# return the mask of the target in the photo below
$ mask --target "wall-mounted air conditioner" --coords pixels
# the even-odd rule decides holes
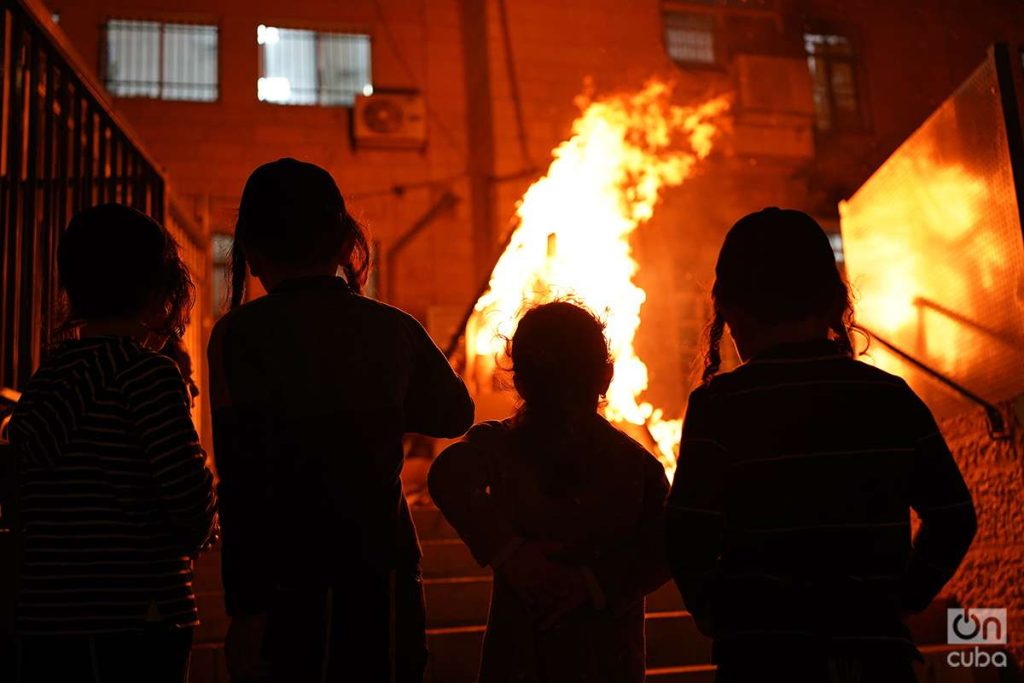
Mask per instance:
[[[415,91],[378,91],[368,96],[358,95],[353,109],[352,132],[355,145],[361,148],[389,148],[412,149],[422,148],[426,143],[426,108],[422,95]]]

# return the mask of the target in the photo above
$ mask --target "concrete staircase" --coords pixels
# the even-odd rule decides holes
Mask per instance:
[[[474,683],[490,597],[491,581],[489,571],[479,567],[440,513],[435,508],[416,508],[414,515],[424,551],[423,565],[430,653],[428,683]],[[698,632],[673,584],[667,584],[649,597],[647,623],[648,679],[651,683],[710,683],[714,678],[714,668],[710,662],[710,642]],[[196,575],[196,586],[202,623],[196,635],[191,683],[228,683],[223,661],[222,645],[227,619],[224,613],[219,573],[219,552],[215,550],[198,561]],[[911,620],[911,628],[927,660],[918,670],[919,681],[930,683],[991,683],[1015,680],[999,669],[953,669],[946,662],[946,602],[936,601],[927,611]]]

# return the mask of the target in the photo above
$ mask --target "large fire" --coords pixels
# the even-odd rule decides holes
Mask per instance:
[[[653,79],[640,92],[594,100],[580,98],[581,115],[574,121],[571,137],[555,148],[547,174],[529,188],[517,206],[518,225],[492,273],[488,290],[478,301],[468,328],[469,351],[480,358],[500,353],[523,307],[570,295],[604,318],[616,370],[602,411],[609,420],[645,427],[658,447],[659,457],[671,472],[682,424],[641,398],[648,385],[648,368],[633,349],[646,293],[632,281],[639,267],[631,254],[629,235],[652,216],[662,189],[679,185],[692,175],[698,162],[709,154],[718,129],[714,120],[728,108],[728,98],[720,97],[691,108],[672,104],[670,85]]]

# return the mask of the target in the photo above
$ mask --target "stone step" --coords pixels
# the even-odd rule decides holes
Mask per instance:
[[[480,626],[428,629],[429,660],[427,674],[427,683],[470,683],[476,680],[478,670],[484,627]]]
[[[421,545],[423,553],[422,564],[423,573],[425,578],[437,578],[479,576],[489,575],[490,571],[488,567],[481,567],[472,556],[467,547],[457,538],[422,540]]]
[[[699,632],[691,615],[684,610],[674,612],[649,612],[646,621],[646,629],[647,663],[649,667],[662,668],[706,664],[711,661],[711,641]]]
[[[713,680],[714,669],[708,664],[711,659],[711,643],[697,632],[690,615],[686,611],[649,613],[647,617],[647,658],[650,668],[650,679],[658,683],[702,683]],[[475,680],[484,628],[479,625],[445,628],[430,628],[428,632],[430,651],[429,683],[468,683]],[[922,645],[926,663],[918,666],[919,680],[940,683],[1006,683],[1006,670],[994,668],[951,668],[946,659],[949,652],[968,648],[940,644]],[[198,637],[193,658],[193,674],[189,683],[227,683],[221,646],[223,630],[205,641]],[[207,614],[203,629],[211,631],[211,620]],[[983,648],[991,654],[994,648]],[[201,601],[201,609],[209,604]]]
[[[655,591],[649,594],[646,599],[646,610],[648,613],[657,612],[672,612],[686,610],[681,596],[674,582],[669,580],[668,582]]]
[[[223,654],[223,647],[221,643],[197,643],[193,646],[189,671],[188,683],[230,683]]]
[[[647,669],[647,680],[651,683],[714,683],[716,668],[709,664],[696,665],[654,668]]]
[[[477,676],[480,643],[483,635],[483,629],[478,627],[466,627],[457,629],[444,629],[432,631],[428,634],[431,657],[426,683],[472,683]],[[925,661],[914,665],[917,678],[921,683],[1006,683],[1017,680],[1013,669],[1003,669],[991,666],[967,668],[950,666],[947,659],[950,652],[970,650],[964,646],[932,645],[920,648]],[[713,683],[715,674],[715,666],[707,663],[671,666],[650,666],[646,676],[651,683]],[[991,648],[984,649],[991,653],[997,651]]]
[[[445,577],[425,578],[424,585],[426,600],[428,627],[437,628],[478,625],[486,623],[490,601],[492,579],[490,575],[447,578]],[[668,583],[647,598],[647,613],[678,612],[684,610],[681,598],[673,583]]]
[[[458,535],[436,507],[428,506],[416,506],[411,509],[413,519],[419,538],[423,541],[441,539],[456,539]]]
[[[477,676],[479,644],[483,628],[466,628],[430,632],[431,663],[428,668],[427,683],[471,683]],[[995,667],[981,667],[963,668],[950,666],[946,658],[951,651],[965,649],[957,646],[929,646],[922,648],[925,663],[915,665],[918,681],[930,683],[1005,683],[1014,679],[1009,671]],[[200,645],[193,648],[189,683],[228,683],[222,648],[218,645]],[[715,667],[709,664],[648,668],[647,677],[653,683],[713,683]]]
[[[663,669],[709,664],[711,657],[711,642],[698,632],[691,616],[686,612],[649,614],[646,623],[647,651],[648,666]],[[484,627],[480,625],[468,625],[428,629],[428,635],[431,654],[432,670],[442,678],[431,680],[472,680],[479,659]],[[464,678],[468,671],[469,678]]]
[[[490,600],[492,582],[490,576],[474,577],[424,579],[424,586],[428,628],[443,628],[467,626],[479,626],[486,623]]]

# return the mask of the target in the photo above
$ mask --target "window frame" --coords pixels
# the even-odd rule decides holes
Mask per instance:
[[[812,80],[812,92],[816,92],[817,84],[809,63],[813,60],[825,66],[825,78],[829,117],[829,126],[823,129],[819,124],[819,116],[815,102],[815,133],[819,136],[827,136],[866,132],[870,129],[868,117],[869,112],[866,83],[863,73],[862,50],[857,32],[849,27],[832,25],[812,24],[804,26],[801,36],[804,54]],[[832,78],[832,66],[838,62],[849,66],[852,83],[856,113],[853,121],[841,121],[837,116],[836,96]],[[836,37],[844,39],[849,47],[849,53],[845,55],[837,54],[815,54],[808,50],[808,36]]]
[[[217,19],[206,16],[157,16],[127,13],[107,16],[101,24],[99,57],[101,79],[104,87],[111,96],[118,99],[146,100],[190,104],[214,104],[221,101],[221,91],[222,71],[220,43],[221,27]],[[165,80],[166,71],[164,50],[166,29],[168,25],[213,29],[216,37],[214,80],[213,86],[214,98],[204,99],[174,97],[169,98],[164,95],[167,84]],[[156,96],[145,94],[117,94],[110,88],[109,61],[109,31],[111,22],[138,23],[156,23],[159,27],[159,37],[157,45],[158,65],[158,78],[155,82],[158,92]],[[192,84],[193,87],[202,88],[205,84]]]
[[[677,4],[662,6],[661,15],[661,34],[662,44],[666,55],[673,64],[682,69],[721,70],[724,62],[723,57],[724,53],[722,41],[722,33],[719,18],[713,7],[698,5],[692,7],[682,7]],[[669,46],[668,34],[670,26],[669,19],[674,16],[703,19],[707,21],[711,42],[712,60],[708,62],[678,59],[672,55]]]
[[[258,80],[265,78],[266,59],[263,44],[257,42],[257,80],[256,99],[262,105],[309,108],[323,108],[332,109],[336,108],[351,109],[355,106],[354,97],[352,103],[325,103],[321,101],[325,91],[322,84],[322,70],[323,58],[321,52],[321,44],[322,36],[344,36],[365,38],[367,42],[367,61],[369,85],[375,91],[373,83],[374,65],[374,37],[372,31],[366,26],[313,26],[283,22],[272,22],[268,20],[257,25],[257,32],[262,27],[293,31],[305,31],[313,34],[313,44],[315,84],[314,101],[308,102],[278,101],[259,98]]]

